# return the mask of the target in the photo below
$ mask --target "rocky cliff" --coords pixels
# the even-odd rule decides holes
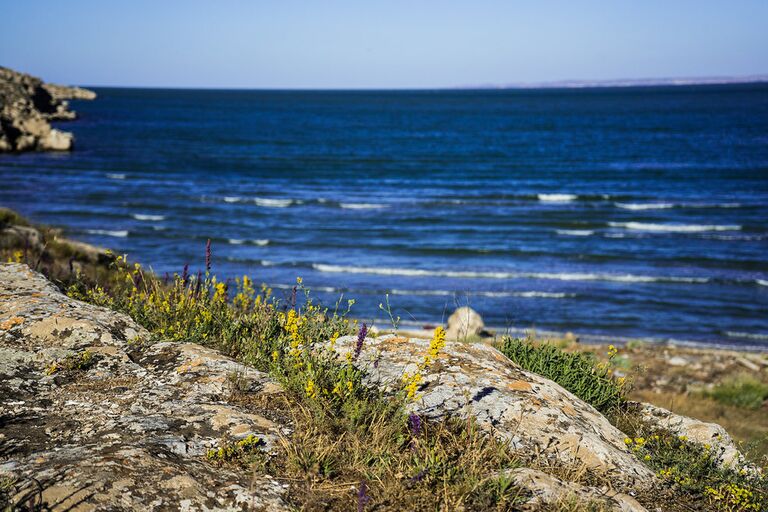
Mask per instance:
[[[75,119],[76,115],[73,111],[69,110],[68,99],[91,100],[96,97],[95,93],[86,89],[44,83],[38,78],[0,66],[0,152],[45,151],[50,150],[63,151],[72,149],[74,138],[72,134],[51,127],[50,121],[63,121]]]

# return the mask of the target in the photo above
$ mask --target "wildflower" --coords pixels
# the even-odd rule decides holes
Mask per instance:
[[[368,488],[366,482],[362,481],[358,490],[357,495],[357,508],[358,512],[363,512],[366,506],[371,499],[371,498],[367,493]]]
[[[630,445],[633,443],[632,439],[628,437],[624,439],[624,443],[629,446]]]
[[[183,268],[181,279],[184,288],[185,286],[186,288],[189,277],[189,264],[185,264]]]
[[[357,360],[362,350],[363,345],[368,331],[367,326],[364,322],[359,331],[357,341],[355,346],[354,355],[354,360]]]
[[[608,357],[611,358],[615,357],[616,356],[618,352],[617,348],[613,345],[611,343],[608,348]]]
[[[314,381],[312,379],[308,379],[308,380],[305,387],[305,391],[308,397],[310,398],[314,398],[316,397],[316,393]]]
[[[432,340],[430,341],[430,345],[427,356],[425,356],[423,367],[428,367],[438,356],[440,351],[445,346],[446,338],[446,334],[444,329],[442,326],[438,326],[435,330]]]
[[[211,247],[211,241],[212,240],[208,239],[206,244],[205,253],[205,262],[206,274],[209,274],[211,270],[211,260],[212,256]]]
[[[409,425],[413,437],[418,437],[421,432],[422,424],[420,416],[414,413],[411,413],[408,418]]]

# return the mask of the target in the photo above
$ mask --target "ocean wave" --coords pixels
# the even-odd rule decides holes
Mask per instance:
[[[768,334],[754,333],[736,332],[730,331],[726,331],[725,334],[730,337],[737,338],[742,338],[758,340],[768,340]]]
[[[455,295],[496,298],[514,297],[531,298],[552,298],[559,299],[576,296],[571,294],[556,292],[526,291],[518,292],[470,291],[472,292],[441,290],[411,290],[393,289],[388,292],[393,295],[416,296],[455,296]]]
[[[247,198],[236,196],[224,196],[223,201],[229,203],[252,203],[262,207],[281,208],[285,208],[301,202],[291,199],[257,198]]]
[[[643,204],[629,203],[620,203],[616,202],[618,203],[614,203],[617,207],[630,210],[645,210],[662,209],[666,209],[673,208],[675,205],[672,203],[647,203]]]
[[[142,214],[132,214],[133,218],[140,221],[160,221],[165,220],[166,217],[164,215]]]
[[[356,210],[371,209],[379,209],[386,208],[388,205],[377,203],[339,203],[339,206],[344,209],[352,209]]]
[[[687,232],[726,231],[737,231],[743,228],[739,225],[696,225],[674,224],[660,224],[636,222],[608,222],[609,226],[622,228],[639,231],[660,232]]]
[[[579,196],[572,194],[537,194],[538,201],[549,202],[570,202],[576,199]]]
[[[251,245],[264,246],[268,245],[270,241],[267,239],[254,239],[250,240],[246,239],[228,239],[228,243],[232,245],[242,245],[246,244]]]
[[[120,173],[107,173],[106,176],[107,178],[117,180],[125,180],[127,176],[126,174]]]
[[[590,230],[556,230],[557,234],[561,235],[574,236],[589,236],[594,234],[594,231]]]
[[[539,279],[569,281],[599,281],[645,283],[660,282],[685,283],[708,283],[710,278],[690,277],[658,276],[650,276],[627,274],[584,273],[553,273],[531,272],[467,271],[432,270],[401,268],[344,266],[314,263],[312,267],[320,272],[362,274],[437,277],[495,279]]]
[[[757,279],[755,280],[758,285],[764,286],[768,286],[768,280]]]
[[[666,202],[654,203],[623,203],[615,202],[615,206],[625,209],[637,211],[642,210],[671,209],[672,208],[698,208],[702,209],[715,208],[738,208],[742,207],[742,203],[670,203]]]
[[[125,230],[110,230],[94,229],[85,230],[88,234],[97,235],[109,236],[114,237],[124,238],[129,235],[129,231]]]

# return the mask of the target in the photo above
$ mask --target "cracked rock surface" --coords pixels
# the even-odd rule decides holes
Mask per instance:
[[[631,454],[624,443],[624,435],[594,408],[552,381],[522,369],[489,345],[448,342],[435,362],[423,376],[416,400],[412,405],[413,411],[429,418],[438,418],[453,415],[475,418],[480,427],[510,442],[512,446],[530,453],[543,453],[567,463],[580,465],[609,477],[618,484],[631,487],[650,486],[655,480],[653,472]],[[367,370],[370,383],[392,388],[401,386],[402,376],[406,371],[412,375],[417,371],[417,365],[429,350],[429,340],[424,340],[387,335],[376,338],[366,338],[357,364]],[[342,353],[353,349],[357,337],[349,336],[338,339],[336,347]]]
[[[0,479],[13,482],[8,498],[12,505],[33,504],[57,510],[288,510],[282,485],[266,476],[252,476],[250,472],[215,466],[205,459],[208,449],[256,435],[262,450],[271,451],[278,436],[288,434],[286,423],[275,410],[252,405],[272,402],[283,391],[270,377],[200,345],[188,343],[141,344],[149,334],[127,316],[65,297],[41,275],[20,264],[1,264],[0,269]],[[250,395],[247,404],[231,399],[235,377],[239,388]],[[79,366],[66,361],[88,361]]]

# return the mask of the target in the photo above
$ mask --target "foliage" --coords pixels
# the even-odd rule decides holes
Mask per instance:
[[[760,409],[768,397],[768,384],[765,383],[750,375],[745,374],[729,378],[718,384],[710,391],[706,394],[715,400],[724,404],[751,409]]]
[[[535,344],[528,341],[505,336],[496,346],[500,351],[524,369],[536,373],[556,382],[603,413],[621,406],[626,401],[627,383],[622,377],[614,378],[610,364],[599,364],[594,357],[589,354],[577,352],[569,353],[551,344]],[[608,352],[610,361],[617,356],[616,350],[612,345]]]
[[[693,443],[685,436],[676,435],[666,430],[650,426],[632,415],[632,411],[628,410],[619,418],[620,428],[630,436],[623,441],[633,454],[648,465],[666,485],[670,486],[696,509],[730,512],[768,510],[768,481],[759,469],[734,463],[729,466],[721,463],[722,447],[717,446],[717,440],[713,440],[714,445]]]

